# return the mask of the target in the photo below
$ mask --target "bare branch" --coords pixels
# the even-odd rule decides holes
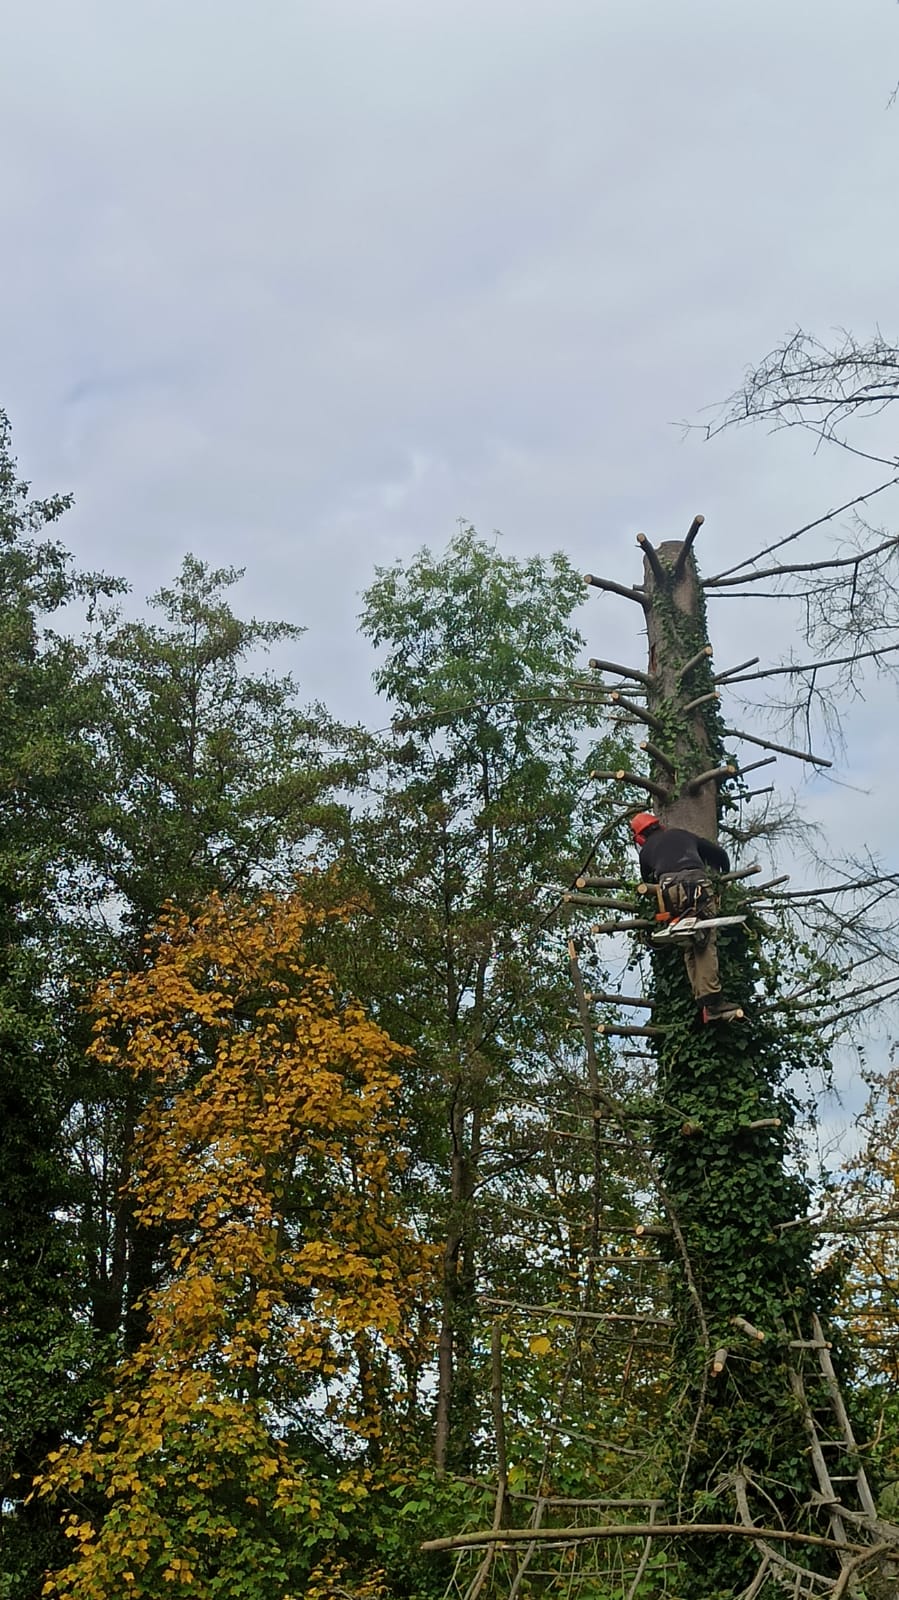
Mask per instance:
[[[855,664],[861,660],[874,659],[899,651],[899,644],[876,648],[844,656],[821,660],[816,662],[789,664],[730,678],[731,683],[754,681],[777,676],[792,675],[816,671],[829,667]],[[717,677],[715,682],[722,681]]]
[[[703,588],[723,588],[771,577],[809,573],[852,566],[857,567],[875,556],[899,546],[899,536],[887,540],[875,547],[851,556],[827,559],[811,563],[782,565],[745,573],[740,576],[703,580]]]
[[[641,1524],[606,1524],[593,1527],[531,1527],[463,1533],[427,1541],[419,1547],[423,1552],[432,1553],[496,1542],[506,1544],[536,1541],[567,1543],[621,1538],[718,1537],[724,1536],[754,1540],[763,1540],[832,1550],[846,1554],[867,1555],[871,1547],[780,1528],[747,1527],[740,1524],[687,1522],[678,1524],[647,1523]]]
[[[764,748],[808,762],[813,765],[828,768],[833,765],[832,761],[823,758],[819,758],[810,752],[805,752],[777,744],[772,741],[755,736],[742,731],[728,728],[723,730],[725,736],[735,738],[752,743]]]
[[[899,483],[899,477],[892,477],[876,488],[858,496],[840,506],[833,509],[758,552],[754,555],[716,575],[712,582],[717,582],[730,575],[754,564],[761,559],[838,516],[864,503]]]

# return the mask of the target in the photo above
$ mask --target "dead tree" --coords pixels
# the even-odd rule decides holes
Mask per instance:
[[[794,1110],[782,1087],[784,1062],[794,1062],[802,1045],[793,1016],[773,1014],[755,998],[760,973],[755,947],[742,928],[719,940],[725,988],[743,1007],[746,1021],[727,1028],[701,1026],[675,949],[656,947],[646,998],[652,1005],[652,1026],[610,1025],[617,1034],[643,1033],[657,1061],[658,1103],[654,1151],[670,1231],[659,1247],[670,1268],[671,1312],[676,1324],[671,1468],[678,1482],[678,1515],[689,1521],[721,1491],[721,1509],[732,1503],[735,1474],[742,1483],[740,1512],[756,1527],[767,1504],[796,1536],[813,1531],[806,1507],[832,1485],[834,1466],[809,1458],[808,1427],[822,1379],[799,1377],[794,1350],[825,1308],[818,1305],[809,1231],[782,1226],[805,1212],[808,1194],[786,1162]],[[589,575],[591,586],[637,601],[645,618],[649,650],[640,703],[618,692],[618,711],[637,728],[650,728],[648,787],[662,820],[714,839],[744,784],[753,748],[825,769],[831,759],[813,750],[725,724],[719,695],[747,671],[714,672],[706,620],[705,595],[729,584],[729,574],[701,582],[692,548],[703,519],[696,517],[684,539],[654,546],[642,535],[643,582],[631,588]],[[752,1584],[759,1573],[757,1553],[687,1539],[680,1548],[696,1596]],[[784,563],[750,575],[769,580],[826,573],[812,582],[840,584],[847,569],[857,587],[866,558],[861,554],[825,563]],[[861,1489],[843,1521],[831,1508],[816,1534],[846,1545],[850,1516],[870,1516],[873,1506]],[[724,894],[752,920],[754,902],[736,885]],[[896,552],[884,543],[871,551],[872,570]],[[802,663],[784,668],[792,682],[804,683]],[[781,878],[758,888],[756,898],[774,896]],[[633,773],[603,774],[605,781],[627,784]],[[844,1440],[838,1445],[847,1459],[853,1447]],[[819,1576],[828,1577],[828,1558],[823,1556]],[[781,1559],[768,1550],[773,1572]]]

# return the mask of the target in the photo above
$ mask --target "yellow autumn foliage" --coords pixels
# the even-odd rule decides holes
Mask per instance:
[[[74,1559],[48,1578],[44,1594],[78,1600],[153,1599],[169,1589],[203,1600],[291,1600],[300,1570],[314,1571],[314,1552],[365,1486],[364,1469],[351,1467],[323,1505],[320,1486],[283,1439],[289,1426],[326,1428],[333,1443],[378,1435],[395,1353],[405,1345],[409,1309],[430,1271],[426,1253],[399,1219],[390,1184],[399,1141],[393,1108],[400,1050],[305,952],[320,919],[299,893],[240,905],[213,897],[194,920],[171,910],[156,932],[152,961],[143,972],[112,975],[99,991],[91,1055],[134,1076],[146,1087],[147,1108],[138,1139],[132,1198],[139,1221],[167,1237],[168,1270],[146,1305],[146,1340],[118,1369],[114,1389],[99,1407],[86,1440],[55,1453],[34,1491],[63,1505]]]

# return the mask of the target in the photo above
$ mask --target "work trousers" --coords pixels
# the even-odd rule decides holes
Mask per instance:
[[[695,937],[683,941],[684,962],[693,995],[698,1000],[707,996],[721,993],[715,929],[703,929],[700,921]],[[665,875],[660,881],[666,905],[674,916],[683,916],[695,912],[702,916],[714,916],[717,908],[708,879],[697,874],[686,874],[678,877]]]

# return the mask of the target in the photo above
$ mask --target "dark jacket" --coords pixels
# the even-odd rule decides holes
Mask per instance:
[[[641,873],[645,881],[657,881],[670,874],[704,872],[709,868],[719,872],[729,872],[730,864],[727,853],[715,843],[684,829],[659,827],[652,830],[640,851],[639,858]]]

